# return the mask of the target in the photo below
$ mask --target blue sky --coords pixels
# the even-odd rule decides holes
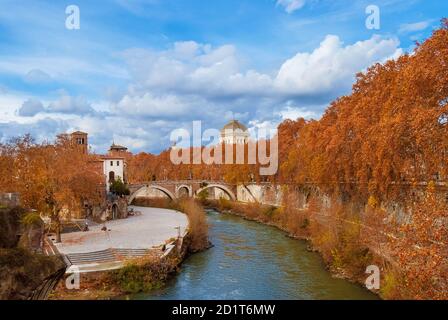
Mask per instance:
[[[158,152],[169,146],[169,133],[176,128],[190,128],[192,120],[202,120],[205,128],[221,128],[228,119],[238,118],[252,129],[277,125],[280,121],[299,117],[318,118],[332,99],[350,92],[355,73],[376,62],[381,62],[412,51],[415,41],[424,40],[448,13],[448,1],[388,0],[379,1],[317,0],[172,0],[22,1],[0,0],[0,141],[29,132],[39,140],[51,139],[59,132],[82,130],[89,132],[93,149],[103,153],[112,141],[129,146],[132,151]],[[68,30],[65,26],[67,5],[77,5],[80,10],[80,30]],[[372,4],[380,9],[380,30],[366,29],[366,7]]]

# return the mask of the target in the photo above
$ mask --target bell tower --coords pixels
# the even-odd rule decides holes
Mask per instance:
[[[88,152],[88,134],[84,132],[78,131],[71,133],[71,138],[73,143],[77,145],[81,149],[83,153],[87,154]]]

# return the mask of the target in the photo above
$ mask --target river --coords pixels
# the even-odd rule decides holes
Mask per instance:
[[[333,278],[325,268],[322,260],[318,254],[307,251],[307,245],[305,241],[300,241],[289,238],[285,233],[275,228],[255,222],[247,221],[239,217],[214,211],[208,211],[208,220],[210,225],[209,236],[214,247],[204,252],[192,255],[183,263],[180,273],[169,282],[163,289],[147,294],[134,295],[128,298],[135,299],[219,300],[256,300],[260,299],[273,300],[281,299],[292,300],[315,299],[377,299],[377,297],[364,288],[344,280]]]

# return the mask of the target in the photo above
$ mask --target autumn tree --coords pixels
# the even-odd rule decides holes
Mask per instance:
[[[400,267],[398,272],[402,279],[400,282],[400,288],[404,298],[411,299],[435,299],[444,300],[448,299],[448,252],[446,242],[448,238],[448,208],[444,201],[437,200],[437,194],[435,189],[435,185],[431,183],[428,187],[426,192],[418,196],[423,199],[416,199],[416,204],[412,209],[412,216],[409,221],[397,225],[395,230],[398,230],[398,236],[389,239],[393,250],[394,256]]]
[[[8,153],[10,185],[2,184],[0,188],[13,190],[20,193],[22,204],[27,207],[35,209],[51,217],[56,226],[58,241],[60,241],[61,218],[70,218],[83,210],[85,204],[99,204],[102,199],[102,175],[90,164],[90,156],[79,151],[69,138],[61,135],[54,144],[46,143],[36,144],[29,135],[21,138],[17,138],[1,148]],[[2,164],[2,171],[6,170]]]

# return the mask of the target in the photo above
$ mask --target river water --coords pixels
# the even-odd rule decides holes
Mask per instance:
[[[208,220],[210,225],[209,236],[214,247],[204,252],[190,256],[182,265],[180,273],[175,277],[161,290],[147,294],[142,294],[129,297],[133,299],[221,300],[255,300],[262,299],[271,300],[282,299],[291,300],[314,299],[377,299],[374,295],[364,288],[340,279],[334,279],[324,266],[322,260],[317,253],[308,252],[306,242],[291,239],[283,232],[275,228],[255,222],[248,221],[236,216],[219,213],[215,211],[208,211]]]

